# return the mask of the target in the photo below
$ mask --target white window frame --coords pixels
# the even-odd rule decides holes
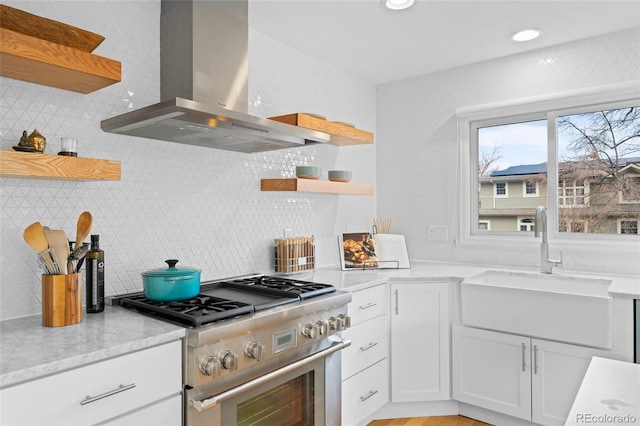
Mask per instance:
[[[609,103],[612,108],[623,107],[625,103],[629,105],[640,105],[640,79],[626,82],[550,94],[468,107],[457,108],[458,130],[458,213],[456,231],[456,241],[462,244],[476,242],[502,245],[506,239],[525,242],[527,246],[533,243],[532,232],[503,232],[478,230],[479,209],[478,204],[478,184],[477,167],[478,149],[477,144],[471,142],[471,133],[478,130],[472,124],[482,120],[482,127],[491,125],[492,120],[497,125],[539,119],[555,120],[558,116],[592,111],[601,108],[605,109]],[[592,234],[558,233],[558,207],[557,184],[558,179],[557,154],[557,145],[549,143],[548,156],[547,181],[555,183],[547,186],[548,238],[559,240],[567,239],[576,241],[597,240],[611,241],[613,243],[628,244],[631,240],[625,240],[623,235],[607,234]],[[556,126],[548,126],[548,140],[556,141]],[[631,244],[638,244],[636,239]]]
[[[522,189],[523,197],[539,197],[540,195],[540,191],[539,186],[540,182],[538,181],[524,180],[522,183]],[[528,194],[526,190],[527,190],[527,182],[535,184],[535,192],[531,194]]]
[[[520,232],[529,232],[533,231],[534,223],[535,222],[534,218],[528,217],[529,216],[525,217],[518,217],[517,224],[517,231]],[[524,225],[529,228],[530,227],[531,229],[527,231],[522,231],[520,228]]]
[[[494,182],[493,187],[494,185],[494,197],[497,198],[508,198],[509,196],[509,187],[508,182],[504,181],[506,182]],[[505,189],[505,193],[503,194],[498,194],[498,184],[503,184]]]
[[[617,222],[617,233],[623,235],[640,235],[640,221],[639,221],[635,219],[618,219]],[[627,221],[636,222],[637,224],[638,234],[623,234],[621,233],[622,229],[622,223],[623,221]]]
[[[574,203],[570,204],[563,203],[563,204],[558,203],[560,208],[584,208],[589,206],[590,200],[589,194],[590,192],[589,182],[583,179],[583,186],[576,186],[576,179],[572,179],[573,186],[564,186],[565,190],[568,189],[573,189],[574,195],[572,196],[563,195],[562,197],[565,202],[567,198],[571,198],[575,201],[578,196],[574,192],[579,188],[582,188],[584,192],[582,196],[584,200],[584,204],[578,204]],[[559,200],[561,198],[559,194],[559,184],[557,189],[558,193],[557,195]],[[565,179],[565,181],[569,181],[569,179]]]

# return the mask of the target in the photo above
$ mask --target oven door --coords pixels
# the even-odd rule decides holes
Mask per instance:
[[[249,381],[222,393],[203,398],[197,397],[202,394],[195,389],[186,390],[186,426],[248,425],[263,426],[281,425],[302,426],[341,425],[341,359],[339,351],[350,345],[350,341],[340,341],[324,350]]]

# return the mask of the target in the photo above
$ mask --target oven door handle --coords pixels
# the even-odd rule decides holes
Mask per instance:
[[[257,387],[297,369],[314,362],[331,354],[352,345],[350,340],[342,340],[335,343],[327,349],[295,362],[272,372],[266,374],[248,382],[214,396],[209,397],[201,400],[190,399],[191,405],[199,412],[205,411],[219,404],[224,401]]]

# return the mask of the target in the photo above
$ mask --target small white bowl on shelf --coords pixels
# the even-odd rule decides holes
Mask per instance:
[[[321,176],[322,170],[320,167],[310,166],[296,166],[296,175],[298,178],[311,179],[317,179]]]
[[[328,178],[330,181],[339,182],[348,182],[351,180],[352,172],[347,170],[331,170],[329,171],[328,172]]]

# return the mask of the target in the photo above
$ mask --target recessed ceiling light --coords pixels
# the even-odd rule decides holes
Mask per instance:
[[[414,4],[414,0],[383,0],[384,4],[388,9],[395,10],[401,10],[406,9],[410,7]]]
[[[511,39],[518,42],[527,41],[529,41],[537,38],[542,35],[542,31],[541,30],[533,29],[527,29],[515,33],[511,35]]]

